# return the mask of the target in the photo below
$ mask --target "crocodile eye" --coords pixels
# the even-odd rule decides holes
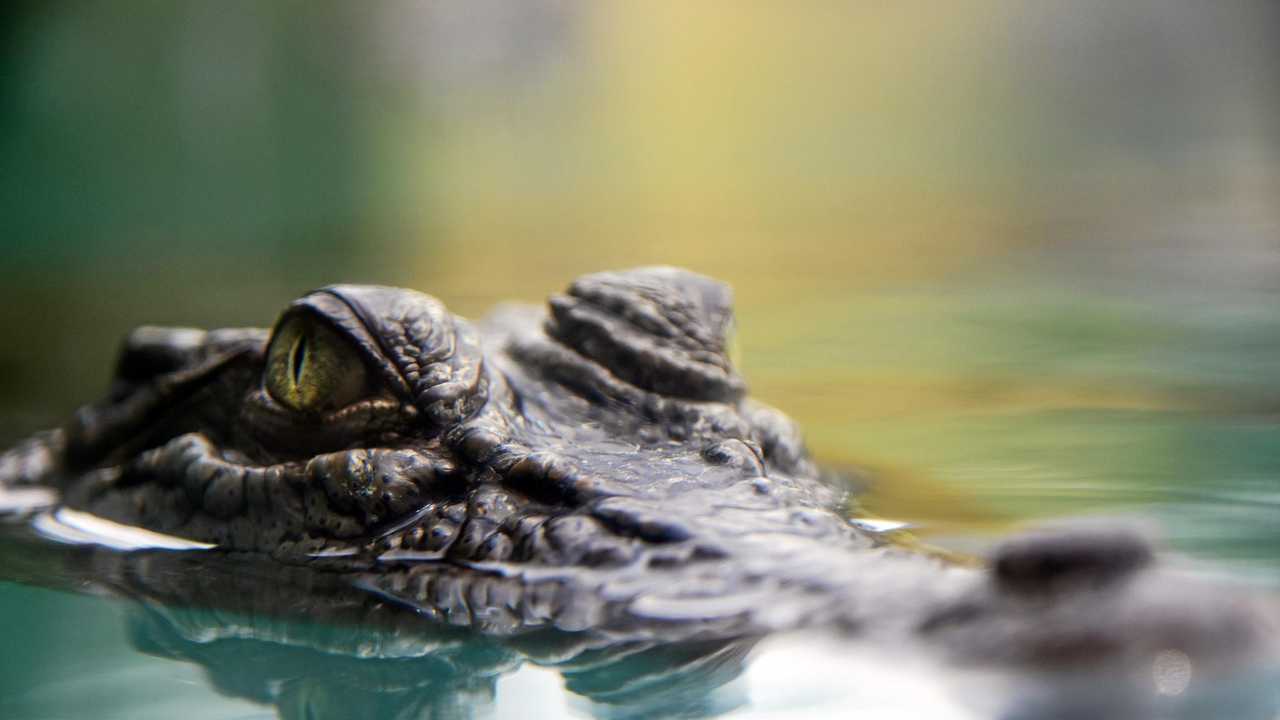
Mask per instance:
[[[366,372],[364,364],[353,347],[334,331],[321,323],[304,315],[296,315],[287,319],[276,329],[267,352],[264,387],[275,400],[292,409],[303,412],[321,412],[340,408],[359,399],[366,387]]]

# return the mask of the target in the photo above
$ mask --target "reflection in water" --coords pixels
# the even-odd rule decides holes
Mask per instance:
[[[345,655],[326,647],[325,628],[303,624],[294,625],[285,636],[267,637],[255,626],[255,618],[234,619],[213,611],[185,610],[181,627],[164,612],[141,607],[130,614],[130,636],[137,649],[148,654],[196,663],[205,669],[209,682],[222,694],[276,706],[280,718],[306,720],[361,717],[393,718],[468,717],[493,704],[496,678],[518,664],[514,654],[487,643],[469,642],[464,638],[422,644],[420,656],[392,657]]]
[[[284,720],[320,720],[359,717],[402,719],[490,717],[498,713],[501,679],[528,665],[557,673],[577,709],[598,718],[705,717],[844,717],[852,708],[938,718],[1192,720],[1224,717],[1272,720],[1280,707],[1280,658],[1271,644],[1239,657],[1265,627],[1193,628],[1192,621],[1230,625],[1232,618],[1169,614],[1189,598],[1170,584],[1153,586],[1176,596],[1139,605],[1081,601],[1043,613],[961,604],[937,620],[943,656],[901,634],[878,634],[875,628],[815,628],[806,635],[763,638],[700,622],[605,624],[581,630],[475,623],[500,598],[469,594],[472,623],[451,615],[446,622],[430,619],[418,609],[361,587],[340,573],[279,566],[261,558],[199,552],[137,551],[128,553],[39,542],[22,526],[10,525],[0,537],[0,577],[126,599],[128,640],[141,653],[201,666],[209,686],[225,697],[267,705]],[[907,614],[918,599],[904,595],[898,602]],[[1136,607],[1145,616],[1127,617]],[[1205,646],[1207,640],[1233,647]]]
[[[608,718],[703,717],[732,709],[732,699],[716,691],[741,673],[754,639],[726,639],[665,643],[658,641],[621,641],[610,644],[559,633],[532,636],[506,642],[471,631],[423,622],[410,637],[401,631],[388,635],[358,627],[349,628],[200,609],[181,609],[139,605],[129,614],[130,636],[138,651],[204,666],[210,682],[221,694],[276,706],[280,718],[315,720],[361,717],[391,718],[462,718],[485,716],[493,709],[498,679],[530,661],[560,671],[567,690],[581,697],[595,716]]]
[[[723,713],[742,702],[741,695],[718,690],[740,675],[756,637],[664,633],[658,627],[621,632],[566,632],[546,627],[506,635],[428,620],[415,610],[357,587],[341,574],[280,567],[264,559],[185,552],[117,552],[98,547],[74,547],[38,542],[24,528],[10,527],[0,546],[1,576],[31,583],[67,587],[129,599],[128,638],[137,650],[154,656],[198,664],[204,669],[210,686],[225,696],[271,705],[281,718],[315,720],[361,717],[388,718],[467,718],[488,715],[495,705],[497,680],[528,662],[554,670],[594,716],[611,718],[700,717]]]

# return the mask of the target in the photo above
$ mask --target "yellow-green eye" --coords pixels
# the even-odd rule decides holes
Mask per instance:
[[[304,412],[320,412],[343,407],[360,398],[366,387],[366,368],[353,347],[333,330],[319,322],[304,315],[295,315],[277,327],[267,352],[264,386],[273,398],[287,407]]]

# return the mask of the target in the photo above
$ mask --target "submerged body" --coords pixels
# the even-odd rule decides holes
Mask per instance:
[[[789,418],[750,399],[729,354],[734,319],[729,289],[708,278],[668,267],[583,276],[546,308],[507,308],[477,326],[450,314],[437,300],[409,290],[338,285],[305,296],[288,307],[272,330],[139,329],[128,339],[108,398],[83,409],[65,427],[35,437],[0,457],[0,485],[52,487],[65,508],[171,536],[223,553],[247,553],[340,575],[357,591],[437,619],[506,635],[538,629],[732,638],[816,624],[938,643],[963,657],[1041,663],[1144,657],[1176,647],[1199,656],[1253,657],[1272,648],[1259,626],[1257,606],[1163,574],[1144,542],[1129,533],[1085,531],[1027,536],[1005,544],[989,568],[962,566],[897,546],[845,518],[846,493],[821,477]]]

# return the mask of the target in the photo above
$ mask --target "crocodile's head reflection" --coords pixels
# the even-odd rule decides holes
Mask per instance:
[[[715,717],[736,709],[746,710],[762,689],[760,672],[739,680],[760,636],[726,636],[667,625],[563,632],[549,628],[509,636],[424,621],[413,611],[335,580],[336,574],[301,568],[283,577],[263,558],[229,558],[189,553],[80,555],[91,564],[76,575],[93,577],[135,602],[129,616],[130,638],[140,651],[202,666],[212,687],[224,695],[274,706],[281,719],[336,720],[357,717],[404,719],[485,717],[512,700],[542,714],[560,705],[554,688],[563,685],[569,702],[582,714],[615,720],[660,717]],[[1094,653],[1084,662],[1060,666],[1056,672],[975,672],[971,651],[966,673],[945,665],[926,666],[901,651],[844,643],[842,650],[799,639],[787,661],[829,678],[821,694],[853,701],[866,691],[853,688],[894,679],[883,658],[901,658],[928,683],[953,686],[953,715],[975,707],[982,717],[1057,719],[1112,717],[1199,720],[1224,717],[1272,720],[1280,697],[1274,693],[1280,662],[1240,667],[1226,673],[1193,646],[1167,647],[1146,655],[1140,642],[1130,644],[1128,659]],[[1015,637],[992,632],[1018,624],[1012,614],[984,627],[990,637],[966,644],[989,659],[1016,646]],[[1062,652],[1071,653],[1090,631],[1071,634],[1072,621],[1060,616],[1046,631]],[[763,647],[762,662],[777,670],[782,643]],[[532,673],[521,684],[502,689],[498,681],[515,671]],[[530,682],[549,682],[548,693],[527,697]],[[858,706],[831,706],[827,700],[823,712],[856,712]],[[1120,623],[1162,622],[1158,619],[1116,618]],[[806,713],[787,706],[784,717],[807,717]],[[785,674],[765,683],[776,688],[787,682]],[[791,701],[823,702],[793,693]],[[849,650],[864,663],[849,665]],[[918,709],[937,708],[936,699]],[[783,708],[764,707],[765,715]]]
[[[145,653],[202,665],[211,684],[220,694],[274,706],[281,720],[344,720],[364,717],[391,720],[485,717],[496,704],[499,679],[523,667],[550,674],[550,683],[563,684],[577,706],[607,718],[710,717],[735,708],[745,699],[728,683],[741,673],[752,640],[671,643],[623,644],[593,648],[585,644],[547,660],[545,667],[537,668],[537,659],[496,645],[481,635],[471,633],[452,639],[423,639],[424,654],[412,657],[388,658],[336,655],[329,651],[242,638],[200,642],[175,634],[173,627],[141,612],[133,617],[131,629],[136,646]],[[332,632],[331,628],[302,625],[295,627],[293,640]]]
[[[697,717],[716,715],[737,706],[745,699],[731,681],[738,677],[758,637],[680,637],[655,630],[625,634],[588,631],[567,633],[549,629],[505,637],[423,620],[416,612],[336,581],[336,574],[300,568],[282,577],[276,566],[259,558],[182,553],[145,553],[126,556],[90,553],[71,556],[85,564],[79,571],[133,601],[127,615],[130,640],[140,652],[202,666],[211,686],[223,695],[270,705],[286,720],[342,720],[359,717],[402,719],[483,717],[494,708],[501,677],[523,669],[567,690],[583,711],[608,718]]]

